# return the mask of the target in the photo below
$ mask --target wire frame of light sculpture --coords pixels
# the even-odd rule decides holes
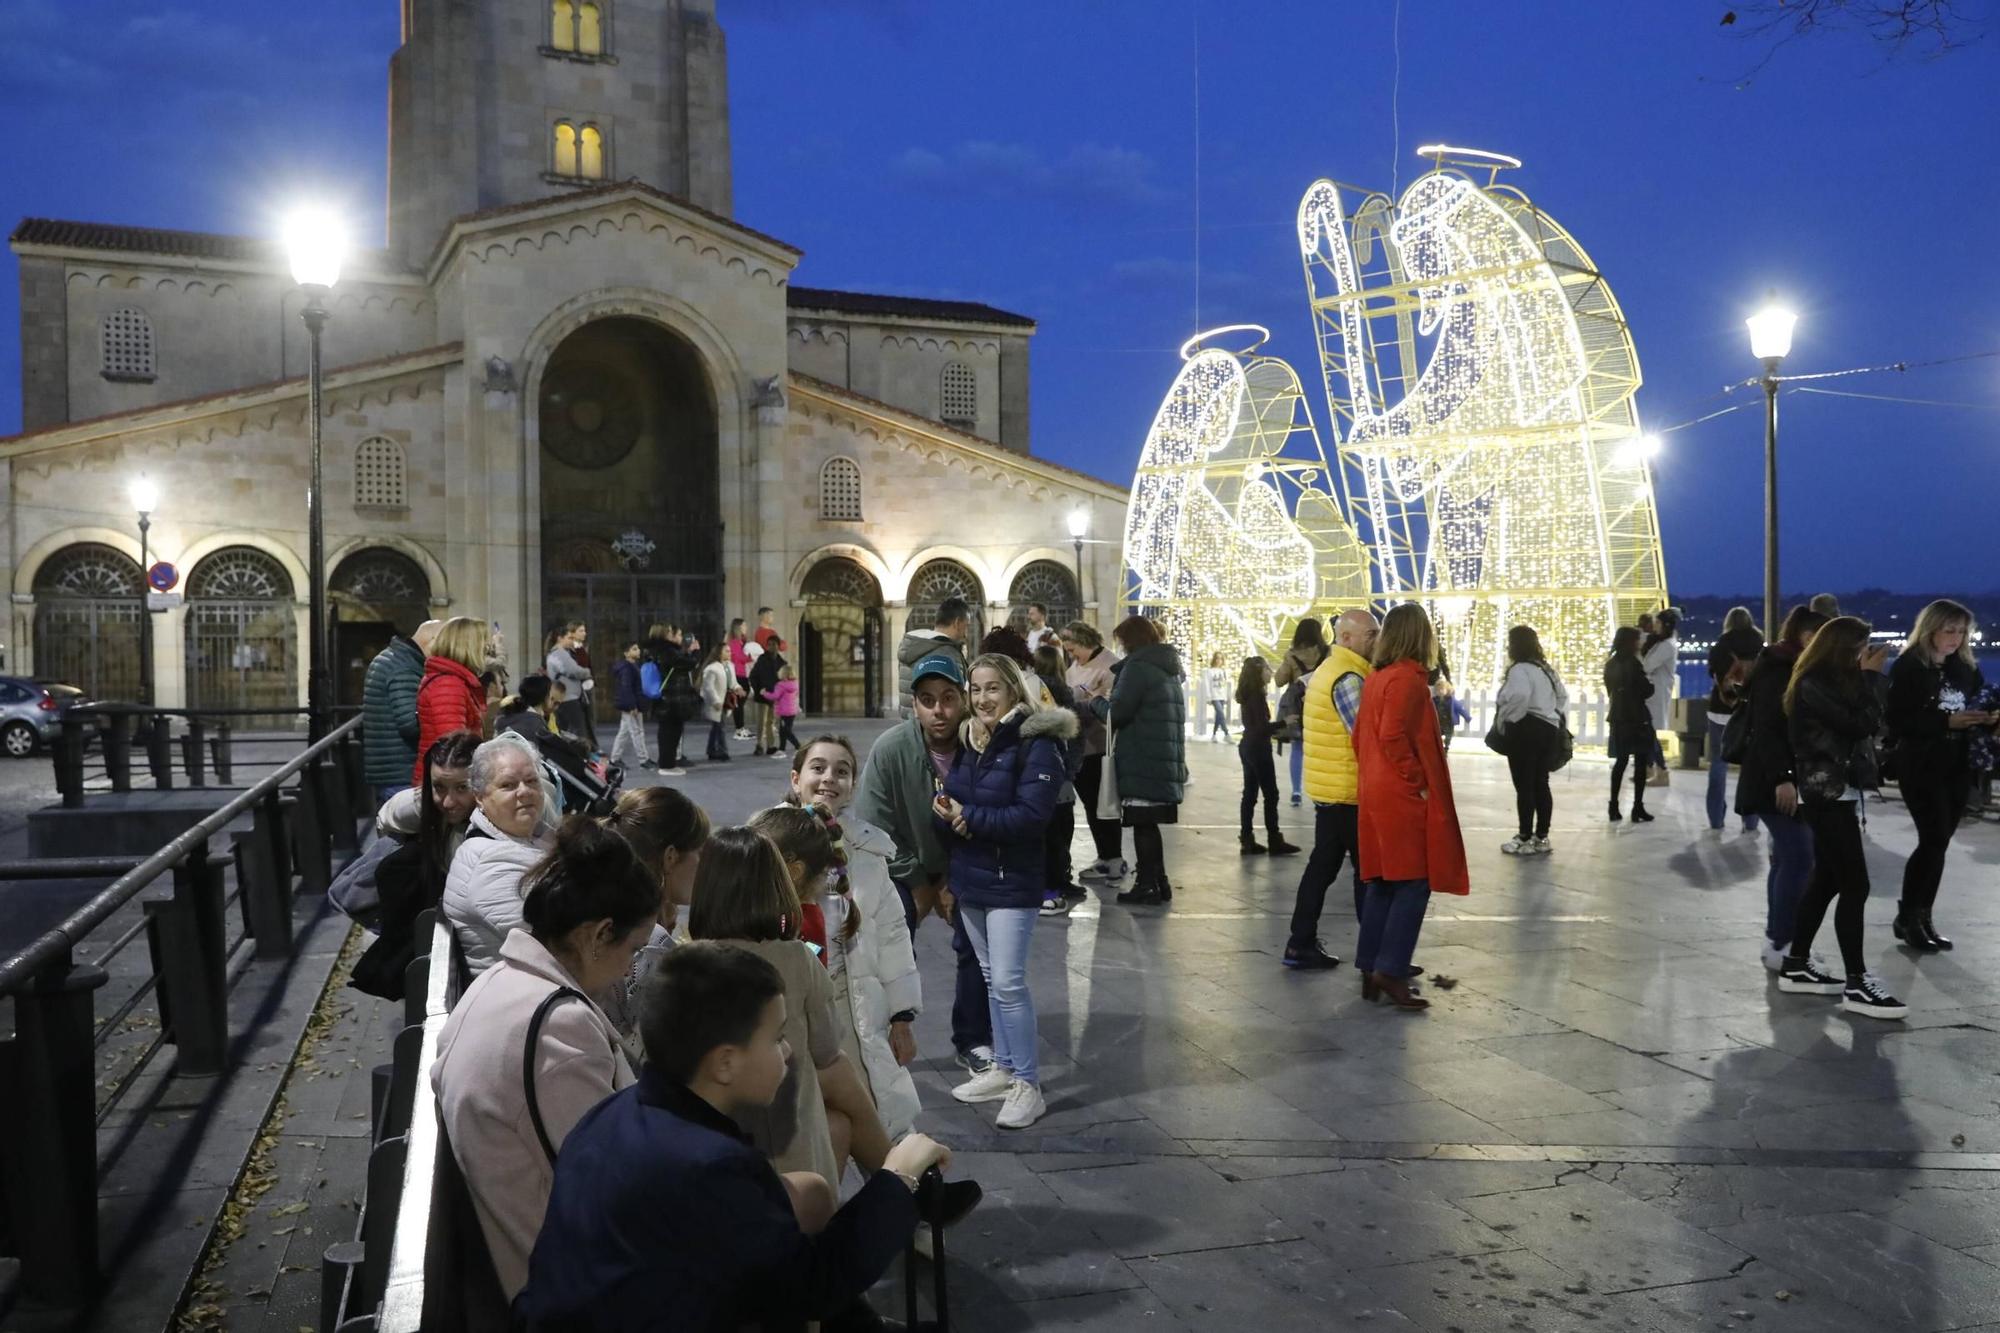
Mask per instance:
[[[1199,335],[1183,348],[1184,362],[1152,422],[1135,477],[1124,536],[1125,603],[1159,621],[1163,634],[1199,664],[1220,650],[1233,667],[1250,654],[1281,655],[1299,619],[1328,604],[1362,605],[1371,598],[1367,555],[1344,517],[1298,375],[1283,360],[1198,346],[1208,335]]]
[[[1647,459],[1633,400],[1642,378],[1629,329],[1602,275],[1571,236],[1521,192],[1494,180],[1514,159],[1441,147],[1423,150],[1435,163],[1393,202],[1387,195],[1320,179],[1304,195],[1298,213],[1299,238],[1348,512],[1368,548],[1381,600],[1427,602],[1459,683],[1484,685],[1505,671],[1505,633],[1515,623],[1535,626],[1551,659],[1570,681],[1593,679],[1615,629],[1665,599],[1664,563]]]

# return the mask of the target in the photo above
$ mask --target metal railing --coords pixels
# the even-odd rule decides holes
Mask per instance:
[[[169,709],[117,702],[80,705],[67,711],[50,749],[58,791],[66,808],[82,808],[89,793],[123,793],[145,788],[135,780],[148,778],[152,789],[231,787],[244,775],[285,766],[306,743],[305,732],[247,732],[241,724],[273,716],[272,710]],[[287,710],[304,722],[307,710]]]
[[[144,860],[133,862],[24,862],[8,870],[16,878],[115,872],[113,882],[27,945],[0,961],[0,997],[12,1001],[15,1033],[2,1044],[10,1128],[0,1139],[5,1197],[25,1295],[46,1304],[68,1308],[88,1302],[98,1284],[98,1126],[155,1055],[171,1044],[177,1076],[223,1073],[229,1057],[228,988],[239,951],[248,942],[257,960],[292,956],[294,879],[301,894],[326,892],[336,847],[357,845],[357,823],[371,813],[357,753],[360,721],[355,717],[286,762]],[[157,996],[160,1032],[98,1105],[97,1047],[150,992]],[[93,994],[110,980],[105,964],[142,937],[150,948],[151,968],[136,992],[106,1019],[94,1014]],[[76,958],[97,932],[157,881],[171,876],[172,894],[143,901],[143,914],[86,963]],[[229,832],[228,858],[212,858],[209,840]],[[232,935],[228,912],[238,908],[241,929]],[[230,829],[247,817],[249,829]]]

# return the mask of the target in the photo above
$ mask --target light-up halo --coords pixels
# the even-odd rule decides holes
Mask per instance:
[[[1220,326],[1197,333],[1181,345],[1179,356],[1182,361],[1187,361],[1210,340],[1215,339],[1225,334],[1240,332],[1254,332],[1258,336],[1245,347],[1238,350],[1235,355],[1248,356],[1263,346],[1271,337],[1269,329],[1261,325],[1245,323]]]

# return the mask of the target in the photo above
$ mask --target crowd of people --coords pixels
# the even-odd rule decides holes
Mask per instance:
[[[486,623],[468,617],[424,625],[370,665],[364,717],[368,777],[379,789],[376,938],[354,969],[355,986],[399,996],[419,913],[438,908],[472,979],[445,1026],[431,1079],[503,1293],[529,1328],[618,1328],[659,1291],[677,1292],[699,1328],[811,1319],[832,1330],[885,1326],[862,1296],[927,1215],[955,1222],[979,1203],[978,1184],[925,1176],[951,1153],[920,1132],[913,1027],[924,1008],[912,940],[930,917],[949,930],[956,963],[950,1022],[960,1104],[997,1104],[996,1127],[1023,1130],[1047,1115],[1031,964],[1038,921],[1067,914],[1093,883],[1128,909],[1171,909],[1175,886],[1164,837],[1186,795],[1189,722],[1182,657],[1153,620],[1134,614],[1104,638],[1087,622],[996,628],[973,643],[972,608],[952,598],[898,647],[903,715],[863,756],[841,735],[796,736],[797,681],[768,608],[709,648],[670,624],[623,648],[611,667],[618,726],[610,757],[679,774],[685,723],[708,721],[708,760],[726,762],[730,728],[759,755],[791,755],[769,808],[721,828],[679,788],[651,784],[589,802],[564,789],[562,762],[596,763],[587,627],[565,623],[550,636],[542,669],[509,686]],[[1866,966],[1861,814],[1886,775],[1898,780],[1919,840],[1904,869],[1894,937],[1920,954],[1953,947],[1935,923],[1944,858],[1978,770],[1994,764],[2000,707],[1971,656],[1972,612],[1951,600],[1926,606],[1893,669],[1865,623],[1816,601],[1793,609],[1769,644],[1746,609],[1732,611],[1710,658],[1708,821],[1726,826],[1729,766],[1739,766],[1733,811],[1770,842],[1763,958],[1782,993],[1836,996],[1847,1011],[1886,1019],[1908,1012]],[[1416,950],[1432,893],[1467,894],[1470,878],[1445,749],[1460,705],[1427,612],[1407,604],[1302,621],[1282,661],[1210,659],[1204,684],[1217,734],[1237,719],[1242,855],[1296,855],[1280,826],[1278,747],[1289,745],[1293,798],[1315,811],[1281,962],[1289,969],[1337,968],[1319,932],[1327,891],[1351,861],[1361,996],[1409,1013],[1430,1007]],[[1487,743],[1506,756],[1518,817],[1507,855],[1551,853],[1552,775],[1571,757],[1570,694],[1532,626],[1511,629]],[[1671,696],[1679,617],[1669,609],[1616,632],[1605,662],[1612,822],[1630,770],[1635,822],[1665,771],[1660,700]],[[1828,911],[1842,958],[1835,972],[1812,949]],[[1095,857],[1079,871],[1070,860],[1079,805]]]

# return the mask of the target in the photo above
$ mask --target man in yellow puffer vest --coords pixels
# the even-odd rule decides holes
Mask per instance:
[[[1326,894],[1348,858],[1357,858],[1357,901],[1359,896],[1357,844],[1358,770],[1351,739],[1363,681],[1371,670],[1369,658],[1380,624],[1366,608],[1345,611],[1334,624],[1334,644],[1327,658],[1304,683],[1302,716],[1303,724],[1304,787],[1315,808],[1315,842],[1299,884],[1283,964],[1289,968],[1320,970],[1337,966],[1340,959],[1326,952],[1316,936]]]

